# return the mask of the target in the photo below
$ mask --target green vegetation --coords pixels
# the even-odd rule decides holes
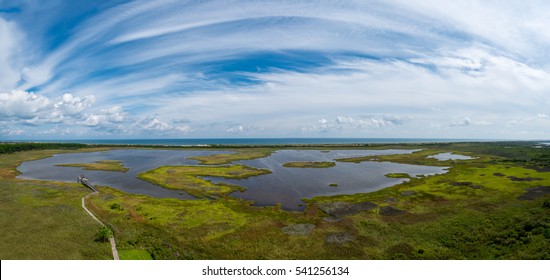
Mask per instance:
[[[223,195],[200,193],[213,199],[182,200],[153,198],[148,196],[129,194],[105,187],[99,187],[100,194],[87,197],[87,207],[114,232],[121,259],[287,259],[550,259],[550,196],[547,192],[550,185],[549,161],[550,147],[534,148],[531,142],[504,143],[452,143],[360,146],[353,148],[396,149],[423,149],[412,154],[369,157],[361,159],[447,166],[450,170],[444,174],[415,178],[401,184],[370,193],[313,198],[305,200],[306,208],[303,212],[283,211],[280,206],[253,207],[250,202]],[[20,162],[51,155],[52,151],[35,151],[3,155],[0,164],[0,232],[6,241],[0,244],[1,259],[82,258],[109,259],[111,254],[107,243],[93,242],[99,226],[80,209],[80,197],[87,193],[86,189],[75,184],[17,180],[15,168]],[[185,177],[201,180],[200,176],[226,176],[232,169],[234,176],[256,172],[243,166],[160,167],[153,177],[173,185],[184,184]],[[441,152],[453,152],[474,156],[474,160],[438,162],[425,157]],[[206,187],[199,184],[198,189]]]
[[[512,163],[511,159],[488,153],[478,153],[482,148],[474,144],[476,159],[468,161],[448,161],[444,166],[451,166],[449,173],[419,178],[411,178],[409,182],[371,193],[314,198],[307,201],[307,208],[303,213],[282,211],[277,207],[251,208],[248,203],[228,197],[210,201],[182,201],[134,196],[111,190],[101,190],[109,193],[104,197],[95,197],[92,204],[98,205],[97,212],[132,232],[139,233],[128,238],[127,244],[136,244],[147,250],[155,258],[220,259],[427,259],[549,259],[550,241],[550,210],[547,196],[542,195],[529,200],[518,199],[529,188],[550,184],[550,173],[538,171],[531,167]],[[404,163],[433,164],[425,155],[454,150],[438,148],[424,150],[412,154],[392,156],[392,160]],[[132,212],[131,206],[122,204],[123,211],[108,210],[113,201],[119,203],[139,198],[141,202],[135,204],[137,215]],[[204,214],[192,226],[183,222],[188,212]],[[220,208],[231,218],[224,222],[215,218]],[[299,234],[290,234],[291,230],[307,224],[309,230]],[[190,228],[194,227],[211,234],[208,238]],[[143,205],[158,204],[144,212]],[[375,160],[389,160],[387,156],[375,158]]]
[[[411,176],[409,174],[405,173],[387,173],[389,174],[385,174],[384,176],[390,178],[409,178],[410,180]]]
[[[23,151],[38,150],[64,149],[74,150],[75,149],[79,149],[87,147],[87,144],[67,143],[8,143],[0,143],[0,154],[5,154]]]
[[[423,150],[419,150],[409,154],[399,154],[385,155],[371,156],[348,158],[342,158],[336,159],[336,161],[343,162],[352,162],[357,163],[365,161],[387,161],[400,163],[417,164],[421,165],[444,166],[448,166],[456,161],[441,161],[434,158],[427,158],[429,156],[438,154],[443,151],[428,149]]]
[[[226,165],[222,166],[167,166],[161,167],[139,174],[138,177],[139,178],[166,188],[183,190],[192,195],[198,197],[205,197],[222,196],[238,190],[244,190],[239,186],[221,183],[213,183],[200,177],[204,176],[221,177],[231,179],[240,179],[271,173],[271,171],[264,169],[257,169],[242,165]]]
[[[345,229],[348,225],[337,223],[328,227],[321,225],[321,218],[318,212],[288,212],[276,207],[251,207],[249,202],[226,198],[211,200],[195,200],[157,199],[146,196],[132,195],[106,188],[101,188],[101,195],[91,197],[89,202],[94,212],[113,226],[120,250],[135,249],[146,250],[155,259],[295,259],[344,258],[359,252],[348,245],[340,246],[332,246],[323,242],[325,236],[335,230]],[[318,224],[309,235],[289,235],[282,230],[287,226],[306,222]],[[114,211],[108,206],[114,203],[120,204],[125,211]]]
[[[151,255],[145,250],[141,250],[136,249],[132,250],[118,250],[120,260],[152,260],[152,259]]]
[[[109,239],[114,236],[112,232],[108,227],[104,226],[100,228],[96,234],[96,238],[95,239],[96,242],[109,242]]]
[[[334,167],[336,164],[333,162],[288,162],[283,164],[284,167],[293,168],[327,168]]]
[[[266,157],[272,154],[276,150],[268,148],[257,148],[253,149],[236,149],[234,152],[236,153],[226,154],[218,154],[206,156],[200,156],[190,157],[188,158],[200,161],[202,165],[203,164],[211,165],[226,164],[230,163],[234,161],[243,160],[247,160]]]
[[[50,156],[57,153],[67,152],[60,150],[56,151],[27,151],[1,155],[0,166],[0,235],[3,239],[0,243],[0,259],[112,259],[110,245],[103,243],[95,242],[95,235],[100,227],[81,207],[81,198],[89,193],[88,189],[76,183],[62,183],[58,182],[21,180],[14,178],[18,173],[15,167],[24,161],[34,160]],[[90,151],[92,150],[80,150],[80,152]]]
[[[93,163],[85,163],[63,164],[59,164],[56,166],[75,167],[80,167],[86,170],[99,170],[106,171],[123,172],[127,172],[129,169],[125,167],[124,166],[121,161],[117,160],[100,160],[102,161],[97,161]]]
[[[330,183],[329,186],[332,187],[336,187],[339,185],[336,183]]]

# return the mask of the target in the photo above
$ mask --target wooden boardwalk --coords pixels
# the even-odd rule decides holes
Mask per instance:
[[[87,178],[81,175],[77,179],[78,182],[87,187],[91,189],[92,191],[97,192],[97,191],[92,185]]]
[[[105,227],[105,224],[103,224],[89,209],[88,210],[85,204],[85,199],[90,196],[98,193],[98,192],[91,184],[86,177],[82,176],[78,176],[78,181],[83,185],[89,188],[95,192],[89,194],[84,197],[82,197],[82,208],[96,221],[102,226]],[[109,239],[114,260],[120,260],[119,256],[115,241],[114,236],[110,236]]]

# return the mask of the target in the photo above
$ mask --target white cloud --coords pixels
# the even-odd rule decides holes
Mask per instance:
[[[497,1],[400,1],[381,2],[365,1],[253,1],[244,6],[240,1],[223,1],[140,1],[123,4],[104,10],[73,26],[64,41],[40,41],[50,36],[28,36],[37,30],[31,29],[26,36],[20,28],[32,28],[29,22],[20,25],[0,18],[0,88],[0,97],[0,121],[47,130],[51,124],[85,126],[93,133],[116,129],[125,133],[148,135],[155,131],[170,134],[198,132],[218,136],[239,132],[261,137],[265,133],[280,135],[302,129],[311,133],[372,135],[373,130],[382,133],[408,132],[410,136],[423,136],[430,126],[461,133],[472,126],[487,126],[474,133],[490,135],[489,131],[502,130],[513,136],[516,132],[505,125],[521,122],[534,134],[548,131],[548,115],[541,113],[535,118],[532,112],[546,112],[550,105],[550,59],[547,47],[550,43],[549,5],[541,0],[518,3]],[[225,72],[226,59],[237,65],[254,54],[266,54],[267,59],[248,60],[247,63],[258,63],[259,72],[240,70]],[[275,69],[278,65],[269,63],[296,51],[302,52],[298,60],[299,71]],[[234,75],[255,83],[233,83]],[[211,130],[201,129],[214,122],[225,122]],[[11,90],[18,88],[28,90],[36,85],[35,93]],[[56,45],[53,51],[37,48]],[[54,25],[58,19],[52,16],[48,23]],[[182,112],[193,120],[182,118]]]
[[[157,116],[148,116],[136,123],[135,128],[138,130],[134,130],[133,133],[138,133],[141,131],[158,133],[162,135],[168,135],[181,134],[181,133],[185,134],[190,133],[196,131],[189,125],[178,125],[174,126],[169,124],[166,122],[159,120]]]
[[[174,118],[173,120],[172,118],[172,123],[177,124],[183,124],[190,123],[190,120],[186,118]]]
[[[140,124],[142,129],[146,130],[157,131],[165,131],[171,129],[170,125],[157,119],[157,117],[152,116],[148,116],[139,123]]]
[[[190,133],[195,131],[195,129],[188,125],[178,125],[180,126],[175,126],[174,129],[185,134]]]
[[[18,59],[19,55],[19,51],[21,44],[20,32],[14,23],[7,21],[0,17],[0,88],[0,92],[14,89],[16,84],[20,80],[20,75],[17,68]]]
[[[403,123],[403,118],[396,116],[364,116],[362,117],[338,116],[333,120],[328,120],[325,118],[318,120],[317,124],[303,127],[300,129],[304,132],[319,132],[323,133],[342,132],[355,132],[360,134],[370,130],[391,126],[400,125]]]
[[[11,119],[15,121],[27,124],[52,123],[57,123],[66,121],[70,119],[77,119],[81,118],[81,113],[93,105],[94,100],[94,96],[87,96],[83,98],[77,97],[67,93],[53,100],[53,101],[42,95],[24,91],[14,90],[9,93],[0,93],[0,117]]]
[[[542,26],[550,26],[550,19],[547,15],[550,11],[550,7],[546,1],[530,1],[514,2],[465,0],[467,1],[410,1],[398,0],[399,5],[406,7],[419,16],[436,19],[440,22],[457,27],[462,31],[480,41],[485,41],[520,57],[524,56],[549,59],[546,47],[550,42],[550,32]]]
[[[120,123],[125,121],[126,115],[122,107],[120,106],[114,106],[110,108],[103,109],[96,113],[87,114],[82,124],[86,126],[103,126],[115,123]]]
[[[26,67],[21,70],[21,77],[25,82],[24,87],[32,87],[41,85],[47,82],[51,79],[54,74],[52,68],[45,65],[40,65],[33,67]]]
[[[95,101],[95,96],[87,96],[83,98],[77,97],[73,97],[73,95],[68,93],[64,93],[62,97],[58,98],[54,105],[55,110],[61,111],[64,115],[69,116],[73,116],[79,114],[91,106]]]
[[[484,120],[473,120],[469,117],[466,117],[462,119],[454,119],[450,124],[451,127],[470,126],[474,125],[479,126],[486,126],[494,124],[490,121]]]
[[[244,131],[246,129],[241,125],[236,125],[238,126],[234,126],[227,129],[226,132],[233,133],[240,133]]]
[[[51,108],[48,98],[29,92],[14,90],[9,93],[0,93],[0,116],[2,117],[28,119],[36,116],[42,113],[47,109]]]
[[[451,126],[468,126],[472,125],[472,122],[470,118],[467,117],[459,121],[453,121],[451,124]]]
[[[9,129],[8,128],[0,130],[0,135],[9,136],[15,136],[20,135],[24,133],[24,130],[18,129]]]

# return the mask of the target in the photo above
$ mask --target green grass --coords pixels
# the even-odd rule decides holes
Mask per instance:
[[[361,160],[393,161],[401,163],[446,166],[451,167],[447,173],[419,178],[412,178],[407,182],[371,193],[317,197],[305,200],[306,208],[303,212],[283,211],[280,206],[253,207],[250,202],[222,195],[213,195],[214,199],[183,200],[154,198],[142,195],[134,195],[104,187],[99,188],[100,194],[88,198],[87,205],[114,233],[122,259],[136,259],[148,256],[154,259],[550,259],[550,195],[542,196],[533,200],[518,200],[528,187],[550,186],[550,172],[543,172],[550,148],[535,149],[524,143],[454,143],[446,144],[371,146],[376,149],[391,148],[424,149],[414,154],[370,157]],[[0,156],[0,234],[8,240],[0,244],[0,258],[41,259],[47,258],[106,259],[111,258],[108,243],[93,242],[99,227],[79,208],[80,197],[89,191],[76,184],[15,180],[15,167],[19,162],[51,155],[54,151],[34,151]],[[179,177],[226,176],[230,172],[234,177],[253,172],[243,167],[217,166],[201,166],[197,169],[182,169],[168,174],[169,166],[159,170],[160,177],[181,183]],[[333,220],[322,212],[319,203],[333,201],[353,203],[372,202],[378,206],[372,210],[356,212]],[[425,157],[439,152],[455,152],[477,157],[472,160],[439,162]],[[288,235],[282,231],[286,226],[304,223],[316,225],[310,235]],[[403,210],[403,214],[391,216],[383,215],[380,210],[384,205]],[[353,238],[343,243],[331,243],[329,237],[343,233]],[[407,191],[413,191],[415,195],[403,195]],[[532,181],[525,178],[541,178]]]
[[[83,163],[63,164],[59,164],[56,166],[75,167],[81,167],[82,169],[89,170],[99,170],[106,171],[123,172],[127,172],[129,169],[125,167],[124,166],[121,161],[117,160],[100,160],[102,161],[97,161],[93,163]]]
[[[188,193],[196,197],[202,197],[223,196],[235,191],[244,189],[239,186],[221,183],[213,183],[200,177],[204,176],[221,177],[231,179],[241,179],[271,173],[269,170],[252,168],[244,165],[226,165],[222,166],[167,166],[161,167],[145,172],[139,174],[138,178],[142,179],[166,188],[173,189],[184,190]]]
[[[130,250],[120,250],[118,251],[119,255],[120,260],[152,260],[152,259],[151,255],[145,250],[134,249]]]
[[[27,160],[33,160],[49,156],[63,151],[43,150],[45,151],[27,151],[1,155],[0,166],[0,226],[0,235],[3,239],[0,243],[0,259],[112,259],[109,243],[94,242],[95,235],[101,227],[81,207],[81,198],[90,192],[79,184],[38,181],[18,180],[13,177],[18,173],[14,168],[21,162]]]
[[[103,215],[119,214],[116,220],[127,228],[138,228],[143,231],[133,237],[131,244],[141,244],[145,236],[156,236],[155,242],[151,241],[147,250],[156,258],[213,259],[548,259],[550,244],[550,208],[544,206],[549,204],[549,197],[526,201],[516,199],[529,187],[550,184],[550,173],[538,171],[503,160],[494,161],[491,155],[478,155],[481,157],[466,163],[454,161],[449,173],[421,178],[411,178],[409,182],[371,193],[313,198],[307,201],[307,208],[303,213],[282,211],[277,207],[253,208],[246,203],[229,197],[206,202],[198,201],[190,202],[142,197],[143,201],[135,205],[148,213],[154,209],[170,209],[162,212],[162,218],[142,219],[131,212],[111,211],[106,204],[96,210]],[[374,202],[380,207],[388,205],[406,212],[400,216],[383,216],[378,210],[361,212],[344,217],[336,221],[324,221],[325,215],[317,205],[325,201]],[[298,223],[312,223],[316,226],[309,236],[290,236],[282,232],[283,227]],[[354,237],[352,241],[336,244],[325,241],[331,234],[346,233]],[[423,155],[413,154],[408,157],[398,157],[399,162],[431,162],[423,156],[437,151],[424,151]],[[197,218],[201,223],[187,223],[179,220],[198,212],[206,216]],[[119,198],[108,201],[126,201],[136,197],[118,192],[109,191]],[[229,218],[224,222],[214,219],[221,210]],[[522,178],[542,178],[534,181],[514,181],[507,176]],[[403,192],[413,190],[415,195],[402,195]],[[172,240],[168,247],[159,240]],[[157,203],[162,206],[142,206]],[[506,176],[495,176],[494,173],[502,173]],[[194,226],[202,231],[190,230]]]
[[[432,156],[440,153],[449,152],[441,149],[423,149],[409,154],[400,154],[382,155],[370,156],[347,158],[342,158],[336,159],[336,161],[343,162],[352,162],[357,163],[365,161],[387,161],[400,163],[413,164],[423,165],[442,166],[447,166],[450,164],[460,163],[467,164],[474,161],[470,160],[467,162],[459,160],[440,161],[440,160],[433,158],[428,158],[428,156]],[[481,162],[487,159],[487,157],[475,159],[475,162]],[[466,155],[470,156],[470,154],[464,153]]]
[[[326,235],[334,231],[341,231],[347,228],[348,224],[333,224],[329,227],[323,224],[318,213],[308,212],[286,212],[277,207],[251,207],[249,202],[232,199],[202,200],[157,199],[146,196],[131,195],[108,188],[100,188],[102,195],[90,197],[90,204],[94,212],[111,225],[117,237],[117,244],[123,250],[140,249],[148,251],[154,259],[311,259],[342,258],[358,251],[348,245],[336,246],[323,242]],[[281,230],[288,224],[310,222],[318,225],[310,236],[289,236]],[[114,203],[120,204],[123,210],[114,210],[109,207]],[[362,254],[354,256],[360,258]]]
[[[411,176],[409,174],[405,173],[388,173],[384,175],[385,177],[392,178],[411,178]]]
[[[275,150],[271,148],[256,148],[252,149],[233,149],[234,153],[228,154],[217,154],[205,156],[201,156],[189,157],[190,159],[198,160],[202,164],[212,165],[225,164],[240,160],[247,160],[261,158],[266,157],[272,154]]]
[[[283,164],[284,167],[293,168],[327,168],[334,167],[336,164],[333,162],[287,162]]]

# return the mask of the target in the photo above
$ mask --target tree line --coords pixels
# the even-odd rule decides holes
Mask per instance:
[[[17,152],[24,151],[35,150],[58,149],[77,149],[86,147],[89,145],[77,143],[0,143],[0,154],[4,154]]]

